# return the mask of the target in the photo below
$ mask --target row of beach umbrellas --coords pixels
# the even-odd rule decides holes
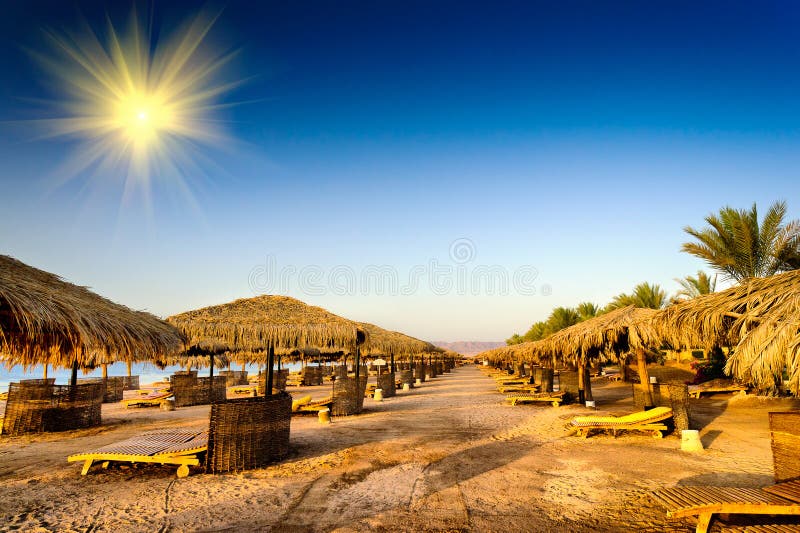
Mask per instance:
[[[648,351],[664,347],[682,349],[730,347],[726,371],[735,378],[764,390],[775,390],[776,382],[784,372],[788,373],[787,389],[796,396],[800,394],[800,271],[795,270],[763,278],[752,278],[725,290],[673,304],[662,310],[643,309],[630,306],[612,311],[564,329],[544,339],[490,350],[479,356],[495,363],[548,362],[557,359],[577,366],[581,372],[590,364],[608,361],[623,362],[631,353],[636,357],[643,394],[649,395],[646,355]]]
[[[304,355],[308,353],[353,353],[358,373],[361,356],[384,355],[439,354],[443,351],[424,341],[370,324],[355,322],[290,297],[264,295],[177,314],[162,320],[149,313],[133,310],[102,297],[86,288],[69,283],[58,276],[35,268],[10,257],[0,255],[0,362],[27,367],[38,365],[72,368],[72,385],[76,381],[78,368],[91,368],[116,362],[153,362],[159,365],[185,364],[188,358],[216,358],[213,363],[233,361],[266,364],[270,374],[276,357]]]

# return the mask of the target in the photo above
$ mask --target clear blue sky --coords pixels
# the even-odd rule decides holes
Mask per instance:
[[[29,0],[7,3],[0,25],[0,127],[0,252],[55,273],[129,306],[163,315],[253,295],[253,282],[271,256],[278,267],[317,267],[324,279],[346,267],[359,276],[371,265],[390,265],[403,283],[419,264],[430,271],[430,260],[471,272],[482,265],[496,265],[511,273],[525,265],[536,267],[535,294],[490,294],[482,288],[438,294],[424,281],[407,295],[358,285],[352,294],[306,290],[294,279],[284,292],[351,318],[373,322],[431,340],[501,340],[545,317],[553,307],[590,300],[600,304],[646,280],[675,292],[674,278],[694,273],[705,265],[679,251],[685,225],[702,225],[703,217],[724,205],[765,208],[776,199],[788,200],[791,218],[800,217],[798,168],[800,161],[800,9],[795,2],[483,2],[473,8],[464,2],[228,2],[212,32],[212,42],[241,51],[227,74],[248,81],[220,101],[239,104],[218,112],[238,146],[203,163],[205,176],[188,176],[197,207],[156,178],[153,216],[136,200],[121,206],[119,188],[87,186],[88,179],[54,189],[48,181],[78,144],[62,139],[37,140],[15,120],[40,117],[39,99],[59,99],[59,92],[25,50],[46,51],[40,28],[76,28],[78,12],[95,26],[107,13],[122,24],[129,7],[119,10],[114,3]],[[156,26],[166,28],[202,4],[156,1],[152,13]],[[451,243],[465,237],[475,246],[470,260],[459,264],[450,254]]]

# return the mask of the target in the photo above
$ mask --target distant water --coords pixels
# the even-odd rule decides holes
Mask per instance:
[[[0,392],[8,391],[8,384],[23,379],[38,379],[43,377],[43,366],[35,366],[26,371],[21,366],[15,366],[10,369],[0,365]],[[176,371],[184,369],[178,366],[170,366],[162,370],[152,364],[146,363],[134,363],[132,367],[132,375],[140,375],[140,384],[143,385],[162,380]],[[72,370],[60,368],[54,370],[51,366],[48,370],[48,378],[56,378],[56,384],[68,384]],[[108,366],[108,376],[127,376],[127,365],[123,363],[116,363]],[[100,367],[92,371],[84,372],[79,370],[78,378],[102,377],[102,371]],[[282,364],[282,368],[288,368],[292,371],[298,371],[301,367],[300,363]],[[245,368],[249,373],[256,374],[260,368],[256,365],[246,365]],[[198,371],[198,376],[208,376],[210,371],[206,368]],[[236,370],[241,370],[241,365],[235,364],[231,367]]]

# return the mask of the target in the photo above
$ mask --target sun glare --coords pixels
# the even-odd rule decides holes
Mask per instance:
[[[220,106],[220,97],[239,83],[221,80],[222,71],[234,54],[215,54],[206,39],[217,17],[201,12],[169,35],[156,35],[142,23],[134,12],[125,28],[119,31],[109,20],[102,32],[86,23],[77,32],[46,32],[52,47],[48,53],[33,53],[57,79],[59,118],[43,121],[50,136],[68,136],[82,140],[85,146],[75,151],[68,178],[90,171],[114,178],[123,176],[126,195],[136,185],[148,186],[162,178],[164,182],[172,183],[197,170],[196,157],[205,157],[208,150],[201,146],[221,148],[230,140],[217,126],[219,122],[214,114]]]

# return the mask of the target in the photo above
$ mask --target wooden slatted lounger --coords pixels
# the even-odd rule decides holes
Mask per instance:
[[[730,380],[720,379],[716,379],[711,381],[697,385],[690,385],[688,388],[689,396],[696,399],[700,397],[702,393],[733,392],[748,391],[748,386],[746,385],[735,383]]]
[[[672,410],[667,407],[656,407],[650,410],[638,412],[619,417],[609,416],[590,416],[576,417],[570,422],[571,426],[577,429],[577,435],[587,438],[592,429],[605,430],[611,430],[614,436],[620,431],[625,430],[629,431],[634,430],[649,431],[655,439],[663,436],[662,432],[668,429],[666,425],[660,422],[672,417]]]
[[[654,491],[653,496],[667,508],[667,516],[674,518],[697,516],[698,522],[696,528],[697,533],[706,533],[715,514],[800,515],[800,479],[778,484],[762,489],[704,486],[681,486]],[[798,525],[788,526],[760,526],[762,531],[798,531]]]
[[[500,393],[509,393],[513,392],[522,393],[534,393],[538,391],[539,386],[534,384],[522,384],[518,385],[502,385],[497,388]]]
[[[524,403],[531,403],[546,402],[551,403],[553,407],[558,407],[563,401],[564,391],[559,392],[527,393],[519,393],[507,395],[505,400],[511,403],[512,406]]]
[[[258,389],[256,385],[240,385],[236,386],[232,386],[227,390],[233,394],[242,395],[246,394],[248,395],[252,395],[254,390]]]
[[[121,404],[127,408],[134,407],[146,407],[159,406],[164,400],[172,395],[172,393],[168,391],[155,391],[157,392],[152,392],[145,396],[141,396],[122,400]]]
[[[186,430],[161,430],[144,433],[133,437],[126,440],[103,447],[91,452],[69,455],[67,462],[83,461],[84,465],[80,475],[86,475],[93,464],[101,461],[103,468],[107,468],[110,462],[147,463],[154,463],[166,465],[178,465],[177,477],[182,478],[189,475],[189,466],[199,465],[200,460],[199,456],[207,451],[208,431]]]

